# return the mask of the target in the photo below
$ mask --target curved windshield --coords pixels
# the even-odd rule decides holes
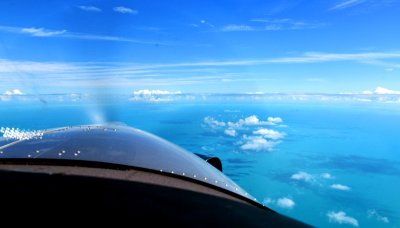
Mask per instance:
[[[0,133],[3,156],[25,157],[38,155],[57,158],[64,149],[66,156],[90,159],[89,147],[81,140],[78,145],[89,149],[75,156],[70,150],[75,144],[68,145],[63,137],[84,135],[89,143],[92,138],[75,126],[90,125],[125,125],[148,132],[171,142],[188,152],[220,157],[224,174],[263,204],[278,212],[319,227],[400,227],[400,166],[398,130],[400,126],[400,57],[400,0],[186,0],[118,0],[114,1],[80,0],[1,0],[0,5]],[[135,157],[128,159],[118,153],[122,148],[105,138],[98,143],[111,151],[95,158],[124,164],[132,159],[146,167],[153,164],[162,165],[169,172],[190,172],[169,166],[165,158],[162,163],[143,163]],[[73,128],[40,136],[42,129],[63,128],[69,126]],[[28,150],[40,142],[49,149],[47,154],[40,149]],[[191,166],[191,175],[200,171]],[[179,161],[187,158],[176,156]],[[124,130],[116,134],[125,135]]]

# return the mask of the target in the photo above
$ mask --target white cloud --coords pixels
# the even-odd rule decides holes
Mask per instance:
[[[295,202],[291,199],[284,197],[286,198],[279,198],[276,203],[277,205],[278,206],[282,208],[291,209],[295,206]]]
[[[59,31],[51,30],[47,30],[43,28],[36,28],[33,27],[29,28],[22,28],[21,31],[23,33],[27,33],[33,35],[31,36],[43,37],[47,37],[60,35],[66,33],[66,30],[57,30]]]
[[[155,90],[150,90],[144,89],[146,90],[138,90],[133,92],[133,96],[129,99],[132,101],[136,101],[155,102],[166,102],[173,101],[175,95],[179,95],[183,93],[180,91],[175,91]]]
[[[9,101],[13,99],[15,95],[16,96],[24,95],[24,94],[21,90],[17,89],[12,89],[14,90],[9,90],[4,92],[3,95],[0,95],[0,101]]]
[[[329,219],[330,222],[333,222],[341,224],[348,224],[352,225],[356,227],[360,226],[359,225],[358,221],[354,218],[346,215],[346,213],[342,211],[336,212],[330,211],[332,212],[327,213],[327,215]]]
[[[21,90],[17,89],[13,89],[13,90],[6,91],[5,90],[4,95],[12,96],[13,95],[22,95],[24,94]]]
[[[261,121],[256,115],[252,115],[240,120],[236,122],[229,122],[227,123],[229,127],[234,128],[240,128],[244,126],[253,126],[272,125],[276,125],[274,124],[280,121],[281,123],[282,119],[278,117],[277,118],[269,117],[268,116],[268,121]]]
[[[273,147],[279,143],[281,142],[271,141],[269,141],[264,138],[261,136],[248,136],[244,135],[243,138],[244,142],[242,146],[240,148],[243,150],[265,151],[272,151]]]
[[[279,117],[268,117],[268,122],[273,123],[280,123],[284,121]]]
[[[70,32],[59,36],[65,38],[77,39],[88,40],[100,40],[107,41],[126,42],[142,44],[148,44],[155,45],[153,44],[162,45],[173,45],[172,43],[164,42],[149,41],[133,39],[129,38],[112,36],[100,35],[89,34],[81,33],[72,33]]]
[[[329,173],[322,173],[321,176],[322,178],[327,179],[333,179],[333,176]]]
[[[285,135],[286,134],[270,129],[262,128],[255,131],[253,131],[253,135],[254,134],[262,135],[263,137],[271,139],[276,140],[282,139]]]
[[[118,12],[124,14],[138,14],[138,11],[127,7],[121,6],[117,6],[119,7],[115,7],[112,9],[116,12]]]
[[[298,180],[302,180],[306,182],[310,182],[314,180],[314,176],[306,172],[300,171],[296,173],[291,176],[291,179]]]
[[[264,24],[264,27],[256,27],[256,30],[261,31],[263,30],[268,31],[289,30],[309,29],[313,29],[318,28],[324,26],[324,24],[322,23],[312,23],[303,21],[299,21],[288,18],[269,19],[267,18],[255,18],[257,19],[252,19],[251,22],[256,22]]]
[[[254,95],[260,95],[267,94],[265,92],[257,91],[255,92],[246,92],[243,94]]]
[[[213,128],[222,127],[223,127],[227,124],[225,122],[219,121],[214,119],[214,118],[208,116],[206,117],[205,117],[203,121],[208,125]]]
[[[99,12],[103,11],[99,8],[94,6],[85,6],[81,5],[83,6],[78,6],[78,8],[84,11]]]
[[[173,95],[182,94],[182,92],[180,91],[173,91],[157,90],[151,90],[146,89],[142,90],[138,90],[133,92],[134,95],[141,95],[145,96],[150,95]]]
[[[400,94],[400,91],[391,90],[386,88],[380,87],[378,87],[375,89],[375,93],[378,94]]]
[[[366,0],[348,0],[341,2],[338,4],[337,4],[331,8],[329,9],[332,10],[340,10],[355,6],[360,4],[364,2]]]
[[[80,69],[78,67],[73,65],[64,63],[45,62],[41,62],[19,61],[13,61],[2,59],[0,59],[0,73],[14,73],[14,72],[18,73],[25,72],[31,73],[58,72],[69,72]]]
[[[371,209],[373,210],[368,210],[368,218],[374,218],[381,222],[385,223],[389,223],[390,222],[388,218],[388,217],[380,215],[375,209]]]
[[[314,63],[328,62],[349,61],[353,61],[366,64],[370,64],[369,62],[365,62],[365,60],[390,59],[395,59],[400,58],[400,52],[375,52],[353,53],[329,53],[311,52],[307,52],[299,56],[285,57],[254,60],[245,59],[244,60],[218,61],[186,62],[170,64],[155,64],[149,65],[145,68],[167,68],[190,67],[200,67],[213,66],[217,67],[230,66],[242,66],[257,65],[276,64],[280,64],[307,63],[305,64]]]
[[[291,199],[286,197],[278,198],[277,200],[270,198],[266,197],[268,198],[264,198],[263,203],[264,205],[268,205],[270,207],[275,205],[279,207],[287,209],[291,209],[295,206],[295,202]]]
[[[237,133],[235,129],[226,129],[224,132],[226,135],[234,137],[237,136]]]
[[[345,185],[339,184],[332,184],[330,187],[330,188],[343,191],[350,191],[351,189],[350,187]]]
[[[153,103],[164,102],[170,102],[174,101],[174,99],[167,97],[148,96],[144,96],[140,97],[138,96],[134,96],[129,99],[130,101],[134,101],[149,102]]]
[[[291,64],[296,63],[300,64],[304,63],[305,64],[326,62],[349,61],[353,61],[359,63],[376,65],[375,61],[386,59],[395,59],[400,58],[400,52],[375,52],[353,53],[331,53],[309,52],[305,52],[304,54],[297,56],[281,57],[255,60],[253,59],[233,60],[223,61],[211,61],[189,62],[184,62],[168,64],[153,64],[143,65],[139,67],[136,66],[135,69],[150,69],[171,68],[194,67],[205,67],[212,66],[216,67],[233,66],[247,66],[256,65],[279,64]],[[174,43],[149,41],[139,40],[121,37],[106,36],[68,32],[56,36],[58,37],[79,39],[96,40],[116,41],[137,43],[144,44],[174,45]],[[15,33],[21,33],[22,28],[5,26],[0,26],[0,31]],[[111,69],[112,72],[115,69]]]
[[[280,132],[270,129],[261,128],[261,129],[254,130],[250,136],[246,135],[242,135],[241,139],[235,145],[239,145],[241,150],[254,151],[271,151],[278,144],[282,142],[277,140],[284,138],[285,133]],[[255,115],[252,115],[247,117],[236,122],[227,122],[219,121],[209,116],[205,117],[203,121],[206,125],[213,129],[223,130],[223,134],[233,137],[239,136],[240,131],[247,131],[258,126],[265,125],[274,125],[270,122],[262,121]]]
[[[242,125],[258,125],[262,123],[262,121],[261,123],[257,116],[253,115],[248,117],[247,116],[244,120],[240,120],[238,121],[244,124]]]
[[[248,25],[237,25],[233,24],[231,25],[227,25],[222,28],[221,31],[226,32],[244,31],[254,31],[254,28]]]
[[[389,71],[394,71],[396,69],[400,68],[400,64],[391,62],[384,61],[374,59],[376,60],[364,60],[363,63],[373,65],[384,67],[384,70]]]
[[[396,94],[400,94],[400,91],[392,90],[382,87],[378,86],[375,90],[376,91],[363,91],[362,94],[369,95],[375,94],[378,95]]]
[[[115,41],[124,42],[128,42],[142,44],[146,44],[155,45],[153,44],[162,45],[176,45],[172,42],[154,41],[138,40],[136,39],[121,37],[102,35],[91,34],[81,33],[68,32],[67,30],[50,30],[42,28],[37,28],[33,27],[29,28],[11,27],[7,26],[0,26],[0,31],[6,32],[13,33],[25,34],[37,37],[49,37],[68,38],[72,39],[93,40]]]
[[[193,75],[195,70],[202,73],[207,74],[211,67],[214,69],[221,67],[223,71],[225,66],[238,65],[236,66],[247,65],[278,64],[289,63],[314,63],[326,61],[355,61],[360,63],[359,59],[391,58],[394,60],[400,58],[400,53],[394,52],[387,53],[381,52],[373,53],[351,53],[345,54],[333,53],[305,54],[293,57],[288,57],[253,60],[223,61],[197,62],[186,62],[167,64],[141,64],[126,62],[113,63],[109,62],[96,63],[92,62],[40,62],[18,61],[0,59],[0,73],[35,73],[42,78],[41,82],[50,86],[58,85],[61,81],[63,86],[73,87],[77,84],[75,80],[80,81],[79,85],[85,85],[118,86],[131,86],[154,87],[201,84],[204,85],[220,83],[221,78],[226,78],[226,76],[203,76]],[[362,100],[376,102],[387,102],[400,103],[400,99],[392,96],[388,96],[384,99],[357,95],[357,94],[348,95],[300,94],[268,94],[253,96],[243,94],[223,98],[225,99],[240,100],[252,100],[256,99],[269,100],[318,101],[360,101]],[[120,42],[133,42],[147,44],[152,43],[139,40],[127,39],[120,37],[99,36],[88,34],[78,34],[70,32],[54,36],[53,39],[60,38],[82,39],[95,40],[102,40]],[[11,74],[0,78],[2,86],[14,87]],[[21,33],[21,28],[9,27],[0,26],[0,31],[5,32]],[[198,99],[208,99],[207,95],[197,95]],[[246,79],[249,81],[254,81],[260,79],[257,77]],[[42,72],[49,73],[39,75]],[[38,77],[30,77],[32,80]],[[8,81],[9,85],[4,83]]]

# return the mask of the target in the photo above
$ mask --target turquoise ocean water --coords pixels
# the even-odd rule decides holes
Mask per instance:
[[[235,181],[255,197],[258,201],[279,212],[319,227],[400,227],[400,106],[396,104],[337,102],[332,103],[318,102],[261,102],[257,103],[239,102],[174,102],[170,103],[112,102],[101,104],[90,102],[52,102],[5,101],[0,103],[0,127],[11,127],[30,130],[104,122],[118,122],[150,132],[168,140],[190,151],[217,156],[223,161],[224,173]]]

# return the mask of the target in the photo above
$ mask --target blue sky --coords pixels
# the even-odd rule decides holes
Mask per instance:
[[[128,94],[141,89],[179,91],[186,93],[234,93],[257,92],[308,93],[360,93],[366,90],[373,91],[379,86],[396,91],[400,90],[400,2],[396,0],[278,0],[274,1],[256,0],[234,0],[152,1],[146,0],[124,1],[58,1],[18,1],[5,0],[0,2],[0,92],[18,89],[28,93],[83,93],[96,91]]]

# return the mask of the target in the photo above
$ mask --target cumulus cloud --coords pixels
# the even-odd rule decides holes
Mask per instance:
[[[368,94],[366,95],[370,94],[385,95],[390,94],[388,95],[393,94],[398,94],[396,95],[400,94],[400,91],[392,90],[382,87],[378,86],[375,90],[376,91],[365,91],[361,92],[364,94]]]
[[[287,198],[279,198],[277,201],[277,205],[282,208],[291,209],[295,206],[295,202],[291,199]]]
[[[339,184],[332,184],[330,187],[330,188],[343,191],[350,191],[351,189],[350,187],[345,185]]]
[[[236,122],[231,122],[229,121],[223,124],[229,127],[229,129],[236,129],[246,127],[251,127],[267,125],[275,125],[275,123],[282,122],[282,119],[278,117],[276,118],[272,117],[268,117],[268,121],[263,121],[259,119],[256,115],[252,115],[242,119],[240,119]],[[274,134],[279,135],[276,133],[283,135],[283,133],[280,133],[272,130],[268,130],[268,129],[263,130],[259,129],[262,130],[257,133],[258,134],[270,134],[270,135]]]
[[[224,132],[226,135],[234,137],[237,136],[237,133],[235,129],[226,129]]]
[[[83,6],[78,6],[78,8],[84,11],[99,12],[103,11],[99,8],[94,6],[85,6],[81,5]]]
[[[314,180],[314,176],[306,172],[300,171],[296,173],[291,176],[291,179],[297,180],[301,180],[306,182],[310,182]]]
[[[22,95],[24,94],[21,90],[17,89],[13,89],[13,90],[6,91],[5,90],[4,95],[10,96],[17,95]]]
[[[281,143],[280,139],[284,138],[286,134],[282,132],[276,131],[271,129],[261,128],[256,127],[267,125],[273,126],[277,123],[282,122],[282,119],[278,117],[268,117],[267,121],[260,120],[256,115],[251,115],[234,122],[227,121],[229,122],[220,121],[214,118],[209,116],[205,117],[203,121],[205,125],[213,129],[214,131],[217,130],[226,135],[231,137],[235,137],[239,135],[244,131],[247,134],[243,134],[240,140],[236,143],[240,148],[241,150],[248,151],[272,151],[277,144]],[[250,136],[248,134],[250,130]]]
[[[379,87],[376,88],[375,91],[376,94],[400,94],[400,91],[392,90],[384,88],[379,86]]]
[[[327,215],[329,219],[330,223],[331,222],[342,224],[347,224],[352,225],[356,227],[360,226],[359,225],[358,221],[354,218],[346,215],[346,213],[342,211],[336,212],[330,211],[332,212],[328,212]]]
[[[390,222],[388,218],[388,217],[380,215],[375,209],[371,209],[373,210],[368,210],[368,218],[374,218],[381,222],[385,223],[389,223]]]
[[[115,7],[112,9],[116,12],[124,14],[138,14],[138,11],[127,7],[121,6],[117,6],[119,7]]]
[[[239,128],[245,126],[257,125],[261,125],[262,123],[263,122],[259,120],[257,116],[253,115],[248,117],[247,117],[243,119],[239,119],[239,121],[235,122],[229,122],[227,123],[229,127],[234,128]]]
[[[13,99],[13,98],[17,96],[24,95],[24,94],[21,90],[17,89],[15,89],[6,91],[1,95],[0,96],[0,101],[9,101]]]
[[[21,31],[23,33],[27,33],[33,35],[31,36],[43,37],[47,37],[59,35],[66,33],[66,30],[57,30],[59,31],[53,30],[47,30],[43,28],[38,28],[33,27],[29,28],[22,28]]]
[[[281,142],[271,141],[267,140],[261,136],[248,136],[244,135],[243,138],[244,142],[241,146],[240,148],[243,150],[265,151],[271,151],[276,144],[280,143]]]
[[[234,128],[240,128],[244,126],[252,126],[271,125],[275,125],[275,123],[280,122],[282,122],[282,119],[278,117],[268,117],[267,121],[263,121],[259,119],[256,115],[252,115],[240,120],[236,122],[229,122],[227,123],[229,127]]]
[[[258,125],[262,123],[257,117],[258,116],[253,115],[251,116],[250,116],[244,119],[245,120],[241,120],[238,122],[240,122],[244,125]]]
[[[271,139],[276,140],[282,139],[285,135],[286,134],[270,129],[262,128],[252,132],[254,133],[252,134],[262,135],[263,137]]]
[[[136,101],[155,102],[164,102],[173,101],[175,95],[179,95],[183,93],[180,91],[172,91],[154,90],[150,90],[144,89],[146,90],[138,90],[133,92],[133,96],[129,99],[132,101]]]
[[[222,127],[223,127],[227,124],[225,122],[221,121],[219,121],[211,117],[208,116],[204,118],[203,122],[209,126],[213,128]]]
[[[273,123],[279,123],[283,122],[282,118],[278,117],[268,117],[268,122]]]
[[[295,206],[295,202],[291,199],[286,197],[281,197],[283,198],[278,198],[277,200],[270,198],[266,198],[263,200],[263,204],[266,205],[272,206],[275,205],[281,208],[290,209],[291,209]]]

